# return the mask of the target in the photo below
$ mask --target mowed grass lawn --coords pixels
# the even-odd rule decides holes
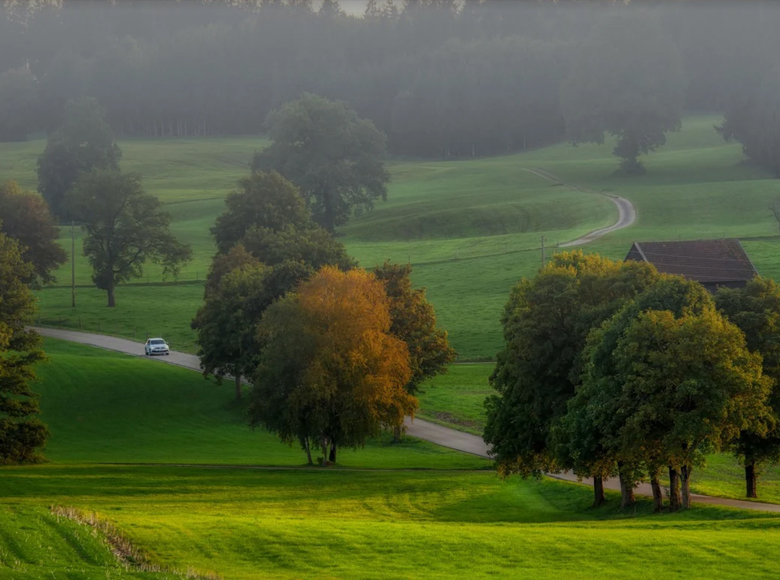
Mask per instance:
[[[619,498],[612,493],[605,508],[590,509],[591,491],[583,486],[550,480],[499,480],[485,461],[409,439],[400,446],[377,440],[362,450],[342,454],[338,468],[304,468],[302,451],[279,444],[272,436],[246,428],[242,406],[234,403],[229,385],[218,386],[188,370],[79,345],[46,340],[51,362],[40,367],[37,388],[52,435],[47,451],[50,464],[3,468],[0,472],[0,579],[170,579],[171,574],[135,572],[118,566],[99,533],[51,514],[50,506],[74,507],[110,521],[153,561],[169,570],[209,572],[226,579],[363,578],[594,578],[621,579],[714,577],[726,579],[767,578],[780,574],[780,564],[773,556],[780,547],[780,516],[707,507],[672,515],[652,515],[645,499],[629,512],[619,512]],[[487,365],[463,366],[469,372],[485,369]]]
[[[780,517],[701,506],[686,514],[652,516],[645,500],[629,513],[619,514],[617,498],[611,494],[606,508],[591,510],[589,489],[555,481],[501,481],[492,473],[456,472],[269,470],[51,465],[4,470],[0,485],[0,513],[21,512],[46,522],[46,505],[66,505],[97,512],[112,522],[154,561],[175,568],[217,572],[227,580],[316,578],[321,579],[473,578],[576,579],[716,578],[720,579],[771,578],[780,574],[780,564],[774,556],[780,548]],[[46,562],[31,567],[44,579]],[[29,538],[38,530],[24,529]]]

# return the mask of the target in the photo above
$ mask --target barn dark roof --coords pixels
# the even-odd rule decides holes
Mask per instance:
[[[721,286],[742,286],[749,280],[758,275],[755,268],[737,239],[718,239],[714,240],[676,241],[668,242],[635,242],[625,260],[649,261],[662,273],[681,275],[697,281],[708,287]]]

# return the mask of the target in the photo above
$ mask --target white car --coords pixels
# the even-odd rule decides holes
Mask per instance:
[[[169,355],[170,353],[168,344],[161,338],[151,338],[146,341],[145,346],[145,356],[160,355]]]

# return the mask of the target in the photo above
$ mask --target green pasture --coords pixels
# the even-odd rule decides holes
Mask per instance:
[[[226,580],[320,578],[534,578],[615,579],[715,577],[726,579],[767,578],[780,573],[774,554],[780,547],[780,516],[701,506],[687,513],[652,515],[647,499],[628,512],[620,512],[617,494],[609,494],[605,507],[590,509],[591,490],[584,486],[551,480],[499,479],[483,460],[410,439],[397,446],[382,438],[358,451],[342,452],[337,468],[304,468],[302,451],[279,444],[273,436],[246,427],[243,406],[233,401],[231,387],[204,380],[197,373],[137,357],[46,339],[49,361],[38,368],[43,417],[52,433],[46,452],[49,463],[0,469],[0,579],[170,580],[171,573],[142,573],[118,565],[100,533],[50,513],[51,505],[78,508],[110,522],[154,563],[170,571],[209,573]],[[490,365],[455,365],[449,374],[426,386],[420,414],[433,414],[437,405],[455,416],[476,417],[468,402],[482,398]],[[733,479],[721,484],[727,493],[739,482],[725,462],[714,471]]]
[[[113,523],[155,562],[180,570],[215,571],[227,580],[315,578],[319,579],[442,578],[594,578],[621,579],[714,577],[722,579],[769,578],[780,574],[780,565],[773,556],[780,547],[780,517],[703,506],[685,514],[654,516],[648,513],[649,504],[643,500],[631,513],[619,513],[617,497],[610,495],[607,508],[591,510],[589,489],[555,481],[500,481],[493,473],[389,471],[302,471],[120,466],[49,465],[5,470],[0,483],[0,514],[14,513],[28,538],[41,541],[48,531],[44,526],[32,527],[22,518],[47,522],[46,505],[65,505],[96,512]],[[31,562],[27,569],[46,571],[45,548],[16,547]],[[56,544],[73,562],[72,547]]]
[[[389,166],[393,178],[387,202],[378,202],[374,210],[358,216],[338,233],[360,264],[367,267],[387,260],[412,264],[414,283],[427,287],[442,327],[446,328],[462,360],[490,360],[501,346],[499,317],[511,286],[521,277],[533,274],[541,263],[541,236],[546,237],[547,257],[562,243],[613,222],[617,211],[607,199],[594,193],[619,194],[633,201],[639,211],[637,224],[582,248],[622,259],[633,241],[705,238],[728,236],[740,237],[762,275],[780,276],[778,228],[766,206],[780,194],[780,182],[745,162],[738,144],[725,144],[713,128],[721,119],[712,115],[686,117],[682,131],[670,134],[667,145],[644,159],[648,173],[639,177],[618,176],[610,144],[572,147],[566,143],[518,154],[490,158],[452,161],[392,160]],[[261,138],[213,138],[182,140],[122,140],[124,170],[140,172],[149,191],[159,196],[173,216],[173,230],[194,248],[194,260],[184,267],[176,287],[153,265],[147,268],[144,277],[117,290],[118,312],[109,312],[97,290],[80,289],[77,309],[71,309],[69,288],[49,288],[40,292],[42,323],[94,330],[114,326],[108,332],[130,337],[148,331],[170,337],[184,350],[194,351],[194,334],[188,325],[200,302],[198,282],[202,282],[214,250],[208,229],[223,207],[222,199],[248,170],[250,154],[267,143]],[[28,187],[35,187],[35,159],[46,143],[41,140],[20,144],[0,144],[0,179],[15,178]],[[76,284],[90,286],[90,270],[83,257],[76,256]],[[549,181],[529,171],[538,167],[583,190],[579,192]],[[71,279],[69,263],[59,273],[59,284],[67,285]],[[63,228],[63,243],[69,248],[70,228]]]
[[[43,417],[52,432],[45,455],[54,462],[247,464],[273,466],[302,466],[307,458],[300,448],[281,444],[276,437],[262,430],[252,430],[247,425],[245,405],[235,402],[232,384],[217,385],[213,380],[206,380],[193,371],[145,359],[54,340],[46,340],[46,349],[51,361],[38,367],[39,381],[35,388],[40,393]],[[395,445],[389,437],[374,441],[358,451],[344,450],[338,458],[340,466],[370,468],[432,468],[481,469],[490,465],[488,461],[409,438]]]

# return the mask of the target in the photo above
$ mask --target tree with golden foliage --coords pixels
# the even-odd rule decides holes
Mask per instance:
[[[344,272],[335,267],[327,266],[267,310],[259,329],[262,349],[250,406],[250,422],[276,432],[285,443],[299,442],[312,463],[311,449],[314,445],[322,449],[324,462],[335,461],[338,447],[356,448],[364,445],[367,438],[402,424],[405,415],[415,413],[418,400],[405,389],[412,375],[406,343],[391,334],[390,302],[383,285],[373,274],[357,269]]]

